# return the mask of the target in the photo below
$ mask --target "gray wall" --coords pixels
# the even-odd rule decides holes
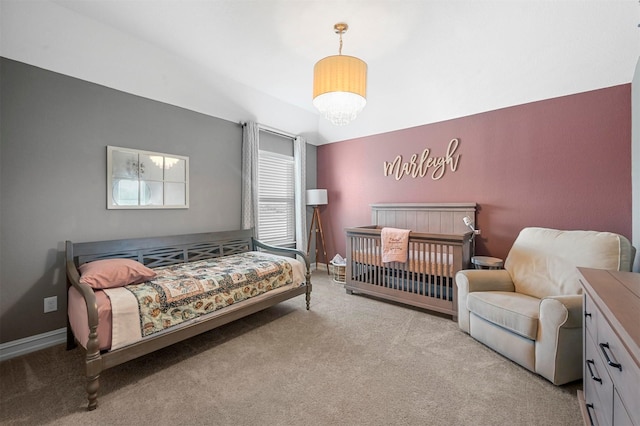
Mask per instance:
[[[63,264],[65,239],[75,242],[238,229],[240,225],[241,199],[241,128],[238,124],[135,96],[0,57],[0,240],[0,343],[6,342],[66,327],[66,285]],[[106,210],[106,148],[107,144],[118,146],[190,156],[190,208],[171,210]],[[58,296],[58,311],[43,314],[43,298]],[[315,161],[315,147],[308,160]]]

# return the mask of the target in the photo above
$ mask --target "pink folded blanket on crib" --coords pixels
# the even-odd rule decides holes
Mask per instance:
[[[408,246],[410,230],[384,227],[381,231],[382,262],[386,263],[389,262],[406,262],[408,257]]]

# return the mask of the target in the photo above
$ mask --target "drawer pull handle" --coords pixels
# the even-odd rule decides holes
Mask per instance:
[[[592,315],[592,314],[585,311],[584,315],[586,319],[586,317],[591,317]]]
[[[602,379],[598,377],[595,376],[591,366],[591,364],[593,364],[595,365],[593,360],[588,360],[586,361],[589,372],[591,376],[591,379],[600,383],[601,385],[602,383]]]
[[[590,411],[594,409],[594,405],[590,403],[588,403],[587,405],[586,403],[587,413],[589,418],[590,424],[592,426],[594,425],[593,419]]]
[[[602,352],[606,360],[608,365],[617,368],[622,372],[622,368],[621,364],[613,362],[609,357],[606,351],[605,352],[605,348],[610,350],[609,344],[607,343],[600,343],[599,345]]]

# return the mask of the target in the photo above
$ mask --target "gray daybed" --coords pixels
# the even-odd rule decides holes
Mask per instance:
[[[255,240],[252,230],[231,231],[80,243],[66,242],[66,267],[69,301],[68,307],[67,347],[72,350],[79,342],[86,350],[85,362],[89,411],[96,408],[100,374],[104,370],[205,332],[302,294],[306,294],[306,309],[309,309],[311,288],[309,261],[305,254],[297,250],[270,246]],[[125,286],[95,286],[89,279],[87,270],[95,265],[110,265],[114,262],[131,263],[159,274],[150,280],[143,278]],[[141,303],[133,309],[133,326],[119,327],[127,332],[133,329],[143,337],[137,340],[115,345],[116,316],[124,318],[114,304],[107,332],[105,326],[103,302],[112,305],[117,298],[109,295],[109,291],[117,291],[128,295],[129,299],[138,297]],[[172,270],[190,266],[195,268],[188,280],[171,289],[168,280],[185,275]],[[256,262],[263,270],[234,271],[235,265],[239,268],[249,262]],[[207,294],[192,297],[185,293],[196,287]],[[176,302],[180,298],[192,304],[187,308],[179,307]],[[146,318],[143,314],[143,305],[152,305]],[[154,296],[145,295],[144,291],[154,291]],[[111,332],[108,342],[103,338]],[[304,262],[296,260],[299,255]],[[101,295],[102,290],[109,296]],[[156,326],[162,330],[152,330]],[[247,284],[254,279],[255,283]]]

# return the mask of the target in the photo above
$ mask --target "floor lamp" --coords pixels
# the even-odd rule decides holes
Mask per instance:
[[[318,232],[320,235],[320,239],[322,246],[324,258],[327,263],[327,271],[329,274],[329,267],[323,231],[319,210],[319,206],[328,204],[327,189],[314,189],[306,191],[306,204],[314,207],[313,214],[309,234],[307,249],[307,257],[310,253],[312,235],[315,235],[315,260],[317,265],[318,259]]]

